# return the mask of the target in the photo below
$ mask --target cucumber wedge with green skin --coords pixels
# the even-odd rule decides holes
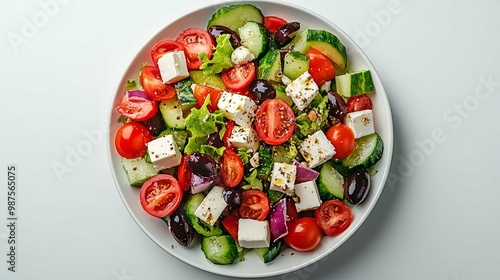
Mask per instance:
[[[318,189],[321,200],[326,201],[334,198],[343,199],[344,197],[344,190],[343,186],[344,182],[344,179],[341,173],[340,173],[334,168],[333,163],[332,165],[330,161],[322,165],[318,179]]]
[[[144,182],[154,175],[158,174],[158,171],[154,167],[152,163],[147,162],[141,157],[133,159],[125,159],[121,162],[126,174],[128,180],[131,186],[136,187],[141,187]]]
[[[383,142],[381,137],[376,133],[368,135],[355,140],[355,145],[354,149],[350,155],[342,161],[342,165],[349,168],[353,168],[361,166],[368,168],[374,165],[379,161],[382,156],[384,148]]]
[[[213,14],[207,25],[207,29],[214,25],[222,25],[227,27],[236,32],[242,26],[249,21],[252,21],[262,23],[264,17],[260,9],[250,4],[237,4],[233,5],[222,7]]]
[[[266,53],[265,55],[259,62],[258,72],[257,75],[259,79],[265,79],[271,81],[280,82],[282,74],[281,65],[281,56],[279,50],[274,50]]]
[[[293,42],[293,50],[298,51],[305,54],[310,48],[315,48],[326,56],[340,69],[346,69],[347,65],[347,52],[345,47],[339,39],[333,34],[325,30],[308,29],[308,30],[302,32],[297,34],[294,42]]]
[[[370,93],[375,91],[375,87],[372,79],[370,70],[365,70],[363,71],[357,72],[340,75],[335,78],[336,82],[336,88],[338,93],[343,96],[347,98],[358,95]]]
[[[174,96],[174,98],[167,100],[161,101],[159,105],[159,109],[161,113],[166,125],[169,127],[177,129],[185,129],[186,123],[184,118],[181,104],[178,98]]]
[[[222,235],[220,236],[204,237],[201,242],[201,248],[204,253],[206,258],[215,264],[222,265],[233,264],[238,257],[240,253],[238,249],[236,241],[229,235]]]
[[[283,70],[283,74],[292,80],[298,79],[297,78],[309,69],[309,59],[303,54],[299,52],[290,52],[285,55],[284,60]]]
[[[222,229],[218,220],[214,226],[212,226],[203,222],[195,215],[195,211],[202,202],[205,197],[204,193],[199,193],[193,195],[189,198],[184,206],[184,210],[189,224],[200,234],[205,237],[218,236],[222,235],[223,233]]]
[[[261,23],[253,21],[249,21],[239,28],[238,29],[238,34],[240,37],[242,46],[246,47],[257,59],[260,58],[267,52],[269,44],[268,43],[269,35],[267,30]]]
[[[223,91],[227,89],[226,88],[220,76],[221,75],[214,74],[210,75],[206,75],[200,70],[194,70],[189,72],[191,78],[193,83],[206,86],[217,88]]]
[[[276,257],[280,254],[283,247],[284,242],[283,239],[279,239],[272,242],[269,247],[261,248],[257,248],[253,249],[262,260],[264,263],[268,263],[276,259]]]

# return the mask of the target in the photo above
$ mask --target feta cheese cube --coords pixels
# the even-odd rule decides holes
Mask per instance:
[[[223,92],[217,104],[223,115],[227,118],[234,121],[237,125],[250,127],[255,117],[255,113],[257,106],[255,102],[249,97],[237,94],[232,94],[227,92]]]
[[[152,163],[155,169],[159,171],[165,169],[179,165],[181,161],[181,154],[177,145],[172,135],[165,135],[165,136],[157,138],[147,143],[148,152]]]
[[[300,111],[304,109],[311,103],[314,98],[319,92],[319,87],[314,81],[311,75],[306,71],[296,79],[291,82],[287,86],[285,90],[286,94],[290,97]]]
[[[240,46],[233,50],[233,51],[231,55],[231,61],[236,65],[245,63],[253,60],[255,57],[250,51],[249,49],[243,46]]]
[[[270,233],[269,223],[267,220],[261,221],[256,220],[252,219],[239,219],[238,224],[238,242],[241,247],[246,248],[258,248],[269,247],[271,234]]]
[[[250,149],[254,152],[257,151],[260,144],[260,140],[256,132],[252,127],[248,126],[235,126],[232,131],[230,136],[227,140],[232,143],[233,146],[237,148],[244,147]]]
[[[219,186],[214,186],[207,195],[202,202],[195,211],[195,216],[206,223],[213,226],[220,216],[227,205],[223,197],[224,192],[224,188]]]
[[[163,83],[167,84],[174,83],[183,79],[189,76],[188,68],[187,67],[185,55],[183,51],[172,51],[164,54],[158,61],[158,66]]]
[[[298,212],[304,211],[315,210],[322,204],[319,194],[315,181],[308,181],[295,185],[295,193],[299,198],[299,202],[294,204]]]
[[[372,134],[375,132],[372,110],[368,109],[369,110],[358,111],[352,112],[347,114],[344,120],[345,124],[353,130],[356,139],[365,136]]]
[[[295,181],[296,175],[296,166],[291,164],[275,162],[273,165],[273,169],[271,177],[270,185],[270,189],[275,191],[279,191],[284,193],[288,195],[292,195],[295,193],[294,188]]]
[[[298,148],[299,151],[306,161],[308,165],[308,167],[313,168],[318,166],[329,160],[333,157],[335,153],[335,149],[331,142],[327,139],[325,134],[320,130],[313,134],[308,136]]]

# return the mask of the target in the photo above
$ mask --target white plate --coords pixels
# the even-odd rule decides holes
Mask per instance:
[[[125,205],[133,218],[143,231],[157,244],[167,252],[182,261],[193,266],[206,271],[222,275],[236,277],[260,277],[273,276],[291,272],[316,262],[333,252],[349,238],[361,225],[369,215],[376,203],[382,191],[388,175],[393,149],[393,125],[389,103],[381,81],[372,64],[352,39],[336,26],[324,18],[304,8],[282,2],[258,1],[249,1],[229,2],[224,2],[203,7],[179,18],[158,32],[137,54],[132,60],[125,72],[118,86],[110,108],[110,133],[108,137],[108,150],[111,167],[117,189]],[[298,21],[311,28],[328,30],[337,36],[347,48],[349,69],[353,71],[367,69],[371,70],[372,76],[377,92],[371,96],[374,108],[374,114],[376,130],[384,141],[384,153],[382,158],[377,164],[378,173],[372,178],[371,192],[363,204],[352,207],[354,218],[352,225],[343,233],[336,237],[326,237],[322,239],[320,246],[311,252],[301,253],[288,248],[273,262],[265,265],[252,251],[245,255],[245,261],[225,266],[215,265],[206,259],[197,244],[190,248],[179,246],[169,233],[166,224],[159,219],[152,218],[141,208],[138,196],[139,188],[130,187],[120,162],[121,158],[116,152],[114,146],[114,136],[120,125],[116,120],[119,116],[115,108],[124,93],[124,89],[127,79],[136,77],[142,63],[147,61],[151,64],[149,53],[154,44],[162,39],[175,39],[180,32],[186,28],[194,26],[205,28],[210,17],[220,7],[235,3],[250,3],[260,8],[264,15],[276,15],[291,21]]]

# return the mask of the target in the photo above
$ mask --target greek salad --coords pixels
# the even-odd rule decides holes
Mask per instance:
[[[152,58],[139,69],[138,79],[128,79],[123,97],[116,107],[122,123],[115,136],[115,150],[123,158],[122,165],[131,186],[138,188],[138,198],[145,212],[154,217],[164,220],[174,239],[182,246],[191,247],[195,236],[201,236],[201,248],[207,259],[216,264],[231,264],[250,251],[256,252],[265,264],[272,261],[284,250],[309,251],[316,249],[323,238],[339,235],[349,227],[353,219],[351,207],[363,202],[369,193],[371,177],[376,173],[374,166],[383,154],[383,141],[375,130],[371,95],[376,94],[370,70],[350,71],[346,48],[336,36],[327,30],[308,28],[307,23],[265,14],[258,7],[248,4],[227,5],[215,11],[205,27],[188,27],[175,38],[166,38],[156,43],[150,52]]]

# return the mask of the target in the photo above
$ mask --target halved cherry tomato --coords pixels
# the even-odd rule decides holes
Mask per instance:
[[[255,71],[255,66],[253,62],[248,62],[243,64],[239,64],[228,69],[223,71],[221,75],[222,80],[227,89],[236,92],[244,92],[248,87],[252,80],[254,79],[256,70]]]
[[[305,54],[310,60],[308,72],[312,76],[315,83],[319,86],[323,85],[327,81],[331,80],[336,76],[336,71],[332,62],[326,56],[316,49],[312,48]]]
[[[242,197],[242,203],[240,207],[239,212],[241,218],[248,218],[257,220],[261,221],[265,219],[269,213],[270,209],[270,204],[269,199],[265,193],[259,190],[255,189],[248,189],[243,192]]]
[[[347,103],[346,105],[346,109],[347,113],[350,113],[356,111],[360,111],[370,109],[374,108],[373,107],[371,100],[366,94],[362,94],[360,95],[354,96],[349,98]]]
[[[234,212],[222,219],[221,223],[225,230],[237,241],[238,239],[238,229],[239,215],[237,211],[234,211]]]
[[[177,170],[177,175],[178,183],[182,190],[185,191],[189,190],[190,186],[191,175],[191,171],[188,169],[186,160],[189,155],[185,153],[182,158]]]
[[[230,141],[229,140],[230,136],[231,137],[233,129],[234,129],[235,123],[234,121],[230,120],[226,123],[226,130],[224,134],[222,139],[224,143],[224,144],[227,148],[231,148],[232,146]]]
[[[153,139],[146,127],[138,122],[133,121],[125,124],[119,128],[115,136],[115,147],[118,153],[124,158],[131,159],[144,156],[147,150],[146,144]]]
[[[170,84],[164,84],[162,80],[160,72],[158,68],[154,66],[145,66],[142,70],[140,76],[140,81],[143,88],[150,98],[157,101],[168,100],[176,96],[176,91],[174,86]]]
[[[225,149],[222,155],[221,160],[221,165],[220,176],[222,181],[227,187],[232,188],[236,187],[240,183],[243,178],[244,174],[244,165],[241,159],[233,150],[229,149]]]
[[[120,114],[132,120],[139,121],[144,121],[152,117],[157,113],[158,109],[158,104],[154,101],[136,97],[128,97],[126,94],[122,99],[118,105],[116,109]]]
[[[290,139],[295,129],[295,117],[292,108],[284,101],[280,99],[267,99],[259,107],[256,112],[255,125],[256,131],[260,139],[261,139],[266,143],[270,145],[278,145],[282,144]]]
[[[288,229],[288,234],[284,238],[285,243],[292,248],[298,251],[308,251],[312,250],[318,246],[321,240],[321,230],[317,223],[315,218],[311,217],[303,217],[296,220],[290,225]]]
[[[152,177],[145,182],[141,188],[140,193],[140,203],[144,210],[149,214],[155,217],[162,218],[168,216],[175,211],[182,201],[183,192],[174,176],[166,174],[159,174]]]
[[[165,53],[173,51],[184,51],[184,47],[182,44],[175,41],[169,40],[164,40],[160,41],[154,45],[150,52],[151,59],[155,65],[156,66],[158,66],[158,61]]]
[[[195,27],[191,27],[186,29],[179,34],[176,41],[180,43],[185,47],[184,51],[186,56],[187,64],[189,70],[198,70],[203,62],[199,57],[199,53],[206,53],[209,58],[210,58],[214,50],[214,42],[212,37],[206,30],[199,28]]]
[[[222,93],[223,92],[219,89],[208,86],[201,85],[197,84],[195,84],[195,86],[193,90],[194,95],[197,100],[197,108],[199,108],[203,105],[205,101],[207,96],[210,95],[210,103],[207,107],[207,109],[211,112],[215,112],[218,108],[217,104]]]
[[[350,225],[353,219],[351,210],[347,205],[337,199],[333,199],[322,203],[320,207],[315,211],[315,217],[317,223],[324,232],[329,236],[335,236],[340,234],[346,230]]]
[[[331,142],[335,149],[334,159],[343,159],[349,156],[353,150],[355,145],[355,137],[354,133],[351,128],[344,124],[338,123],[329,128],[326,134],[327,139]]]
[[[279,17],[275,16],[265,16],[263,20],[263,24],[265,28],[266,27],[271,34],[275,34],[276,32],[279,28],[287,23],[287,21]]]

